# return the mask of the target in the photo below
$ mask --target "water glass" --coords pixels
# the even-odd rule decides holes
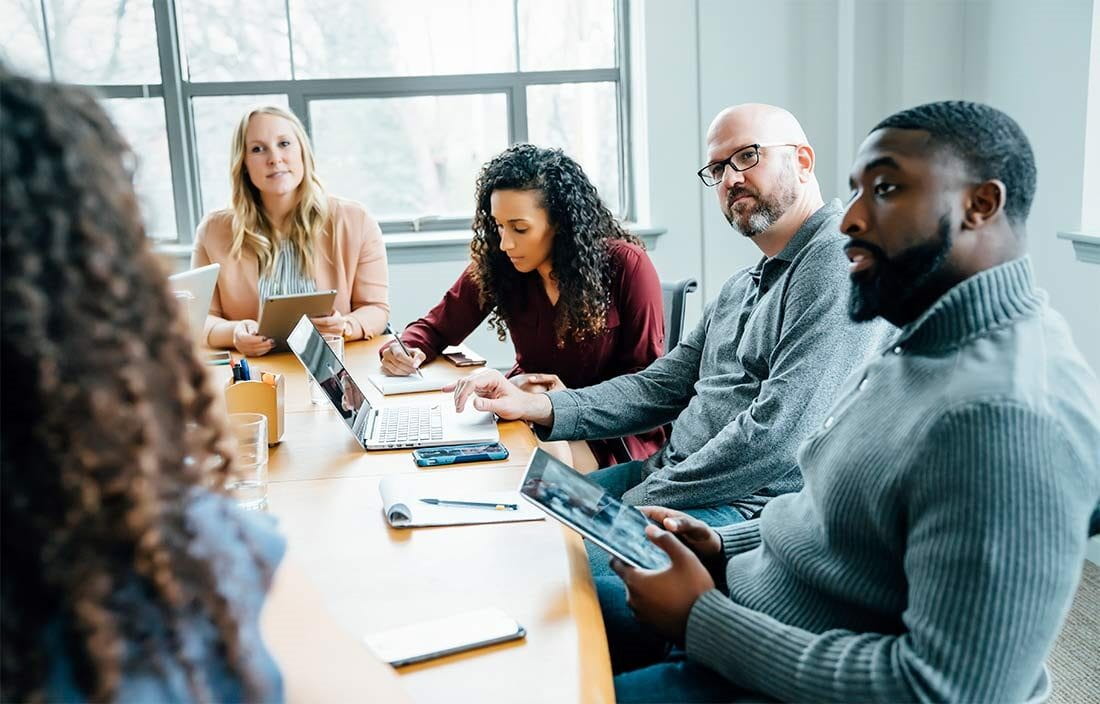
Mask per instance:
[[[267,506],[268,462],[268,444],[267,419],[265,415],[256,413],[233,413],[228,416],[231,435],[236,442],[237,451],[234,474],[225,486],[241,507],[247,510],[265,510]]]
[[[343,363],[344,355],[344,339],[342,335],[338,334],[322,334],[323,339],[339,360]],[[332,404],[329,398],[321,387],[311,378],[309,382],[310,396],[311,403],[326,406]]]

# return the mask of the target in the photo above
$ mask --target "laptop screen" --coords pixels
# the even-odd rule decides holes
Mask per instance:
[[[206,342],[202,335],[221,264],[212,264],[206,266],[169,276],[170,287],[185,311],[192,336],[197,343],[202,344]]]
[[[312,377],[316,381],[358,441],[363,442],[367,417],[372,406],[347,371],[345,367],[329,347],[307,316],[303,315],[287,339],[288,345]]]

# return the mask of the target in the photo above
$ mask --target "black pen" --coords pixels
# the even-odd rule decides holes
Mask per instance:
[[[420,501],[432,505],[451,506],[455,506],[477,508],[484,508],[496,510],[518,510],[518,504],[464,501],[458,500],[449,500],[434,498],[421,498]]]
[[[408,349],[404,344],[400,337],[393,331],[388,321],[384,332],[393,336],[395,340],[406,355],[412,359],[412,356]],[[414,368],[415,373],[421,378],[423,378],[423,374],[418,368]]]

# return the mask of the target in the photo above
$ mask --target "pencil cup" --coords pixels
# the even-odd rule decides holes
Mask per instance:
[[[257,380],[228,382],[225,391],[227,413],[260,413],[267,417],[267,436],[269,445],[273,445],[281,441],[284,431],[285,377],[280,374],[273,374],[269,372],[255,371],[255,375],[265,381]]]

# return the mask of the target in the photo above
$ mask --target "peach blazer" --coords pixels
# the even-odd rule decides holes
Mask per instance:
[[[330,224],[315,247],[315,277],[318,290],[336,289],[335,309],[352,319],[352,330],[347,339],[369,339],[383,330],[389,318],[387,257],[379,226],[362,205],[354,201],[329,196]],[[254,254],[243,250],[239,258],[230,255],[233,211],[227,208],[209,214],[197,228],[192,259],[192,268],[216,262],[222,264],[204,331],[205,341],[215,324],[227,320],[257,319],[259,315],[259,264]]]

